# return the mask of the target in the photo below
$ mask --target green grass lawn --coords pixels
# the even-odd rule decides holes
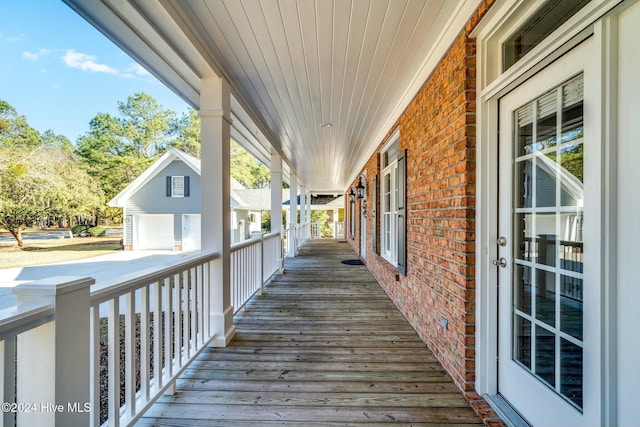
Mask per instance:
[[[23,250],[18,249],[16,242],[0,242],[0,268],[22,267],[62,262],[108,254],[121,250],[120,238],[94,237],[77,237],[72,239],[25,240]]]

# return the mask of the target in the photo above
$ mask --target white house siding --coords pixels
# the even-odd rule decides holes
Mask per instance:
[[[182,238],[182,214],[200,214],[200,176],[192,169],[180,160],[175,160],[165,168],[129,198],[124,209],[125,223],[124,245],[132,245],[132,220],[136,215],[147,214],[174,214],[174,244],[179,248]],[[166,196],[166,176],[190,176],[190,196],[177,198]]]
[[[616,259],[617,257],[618,309],[612,311],[612,316],[617,316],[618,334],[617,375],[618,379],[617,394],[618,425],[625,426],[638,425],[637,398],[637,388],[640,381],[640,342],[638,330],[640,323],[640,275],[638,271],[638,260],[640,236],[640,190],[637,185],[640,181],[640,139],[640,58],[638,47],[638,39],[640,35],[640,3],[637,3],[619,16],[618,113],[618,163],[617,174],[618,192],[617,232],[618,238]]]

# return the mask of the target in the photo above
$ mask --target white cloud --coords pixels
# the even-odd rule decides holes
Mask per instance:
[[[22,57],[24,58],[35,62],[38,61],[39,57],[39,55],[38,54],[25,51],[25,52],[22,53]]]
[[[24,34],[22,34],[15,36],[4,36],[0,34],[0,39],[6,42],[15,42],[20,40],[24,38]]]
[[[137,75],[142,76],[150,76],[150,73],[143,67],[139,64],[137,63],[133,63],[130,68],[131,71]]]
[[[69,67],[79,69],[83,71],[97,72],[101,73],[114,74],[114,75],[118,74],[118,70],[105,64],[100,64],[96,62],[96,57],[92,55],[76,52],[73,50],[68,50],[62,58],[63,62]]]
[[[41,49],[37,52],[30,52],[26,51],[22,52],[22,57],[29,60],[36,62],[43,56],[48,55],[51,53],[50,49],[43,49],[45,48]]]

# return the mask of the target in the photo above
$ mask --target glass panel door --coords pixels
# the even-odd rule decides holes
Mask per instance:
[[[513,237],[519,243],[513,247],[514,272],[513,277],[513,359],[539,380],[578,408],[582,410],[583,306],[582,294],[583,276],[583,211],[584,201],[583,178],[584,127],[583,116],[583,77],[579,75],[513,112],[515,150],[514,157]]]
[[[599,375],[595,364],[588,364],[599,352],[599,341],[590,330],[590,340],[585,340],[585,320],[599,315],[598,302],[585,303],[584,295],[594,295],[593,289],[599,287],[599,278],[584,275],[584,265],[590,255],[590,246],[585,246],[584,236],[589,236],[590,210],[585,216],[585,198],[589,207],[595,194],[585,194],[585,153],[597,152],[598,139],[589,134],[590,124],[585,122],[585,113],[589,107],[588,89],[584,84],[588,67],[575,64],[586,64],[590,54],[589,43],[585,42],[499,100],[499,165],[498,228],[502,242],[498,247],[498,294],[498,392],[533,425],[558,426],[594,424],[597,411],[587,407],[587,392]]]

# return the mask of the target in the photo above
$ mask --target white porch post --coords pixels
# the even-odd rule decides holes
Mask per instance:
[[[332,211],[333,219],[333,226],[334,224],[333,231],[333,238],[340,238],[338,235],[338,224],[339,212],[337,208]]]
[[[293,174],[291,174],[290,187],[290,195],[289,220],[289,224],[290,232],[287,241],[288,252],[287,255],[289,257],[295,257],[296,247],[296,243],[295,228],[297,224],[297,191],[298,193],[297,184],[297,177]]]
[[[285,209],[284,211],[283,209],[284,220],[283,222],[285,225],[285,228],[289,227],[286,224],[289,224],[289,211]]]
[[[308,233],[311,233],[311,194],[307,188],[305,200],[307,204],[307,209],[304,211],[308,214],[307,215],[306,223],[309,224],[307,230],[307,238],[311,237],[312,236]],[[318,230],[318,233],[320,233],[320,230]]]
[[[271,155],[271,232],[274,233],[276,232],[281,233],[282,229],[282,159],[280,155],[276,153]],[[283,267],[283,259],[279,256],[276,264],[282,269]],[[283,254],[281,250],[279,254]]]
[[[300,190],[300,224],[303,224],[303,236],[305,241],[308,237],[307,232],[309,225],[307,219],[307,204],[306,202],[307,192],[305,187],[303,183]]]
[[[33,404],[28,411],[17,411],[16,425],[28,426],[87,426],[90,422],[90,409],[86,404],[90,404],[90,329],[89,325],[90,303],[90,286],[96,282],[90,277],[55,277],[34,282],[17,285],[12,292],[17,295],[19,312],[50,304],[54,306],[55,317],[53,321],[23,333],[17,339],[17,390],[16,403]],[[90,408],[95,411],[100,408]]]
[[[212,263],[209,281],[211,300],[210,325],[216,337],[212,342],[213,346],[221,347],[226,346],[235,334],[235,328],[233,324],[233,308],[230,301],[230,238],[231,231],[230,222],[230,129],[231,123],[230,100],[230,86],[224,78],[206,77],[201,80],[200,97],[201,141],[201,229],[202,253],[217,253],[221,256]]]

